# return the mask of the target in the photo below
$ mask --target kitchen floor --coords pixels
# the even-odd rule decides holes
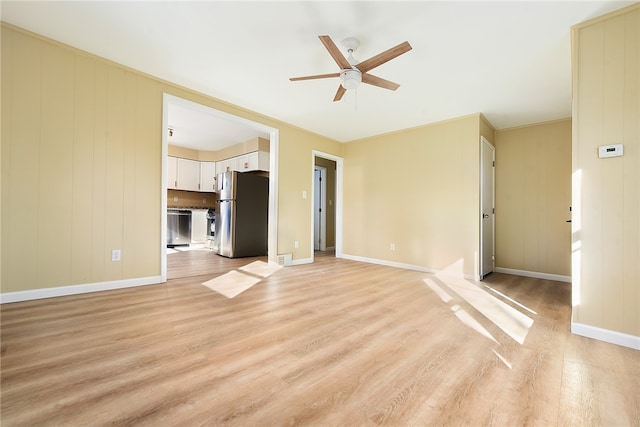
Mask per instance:
[[[253,262],[259,260],[267,262],[267,256],[239,258],[228,258],[218,255],[203,245],[193,244],[187,247],[167,248],[167,278],[170,279],[199,276],[207,276],[208,278],[226,273]]]

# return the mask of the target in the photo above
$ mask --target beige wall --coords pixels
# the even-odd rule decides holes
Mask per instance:
[[[581,185],[574,188],[573,203],[575,210],[573,220],[574,273],[573,291],[574,301],[573,322],[640,337],[640,64],[640,5],[637,4],[620,12],[574,27],[573,61],[574,65],[573,168],[574,179]],[[624,157],[598,159],[598,145],[620,143],[624,144]]]
[[[299,197],[303,188],[310,193],[313,149],[340,156],[343,147],[339,143],[137,72],[2,23],[2,118],[2,204],[1,208],[2,276],[1,289],[3,293],[71,285],[160,276],[162,96],[164,92],[279,129],[279,185],[278,253],[291,252],[295,258],[309,257],[311,227],[309,201]],[[111,249],[122,249],[122,262],[111,262]],[[300,249],[293,250],[293,238],[300,241]]]
[[[565,221],[571,218],[569,208],[571,204],[571,119],[496,131],[495,136],[496,160],[496,267],[532,272],[571,277],[571,225]]]
[[[462,260],[464,274],[474,276],[479,245],[479,164],[480,114],[457,119],[348,143],[344,150],[344,253],[352,256],[381,260],[436,270],[440,270]],[[390,249],[391,243],[395,243],[395,251]]]

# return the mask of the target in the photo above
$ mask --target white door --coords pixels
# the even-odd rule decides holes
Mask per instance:
[[[480,269],[479,274],[481,279],[494,270],[495,254],[495,234],[494,230],[495,222],[494,196],[495,188],[495,148],[483,137],[481,137],[481,168],[480,166],[481,180],[480,239]]]
[[[314,170],[314,250],[326,251],[326,168],[317,165]]]

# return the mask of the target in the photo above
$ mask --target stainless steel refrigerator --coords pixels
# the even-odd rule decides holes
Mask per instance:
[[[230,171],[217,175],[218,210],[215,223],[214,244],[213,249],[217,254],[231,258],[267,255],[268,239],[268,222],[269,180],[266,176],[245,172]]]

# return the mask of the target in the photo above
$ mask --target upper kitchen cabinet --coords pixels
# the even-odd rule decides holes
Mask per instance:
[[[200,162],[193,160],[167,156],[167,188],[192,191],[199,191],[200,183]]]
[[[178,158],[178,183],[179,189],[191,191],[200,191],[200,162],[194,160]]]
[[[167,156],[167,189],[178,189],[177,182],[177,163],[178,159],[175,157]]]
[[[238,167],[239,166],[238,157],[234,157],[227,159],[217,162],[216,167],[217,172],[220,173],[239,170]]]
[[[204,162],[200,162],[200,192],[215,192],[216,180],[216,162],[202,161]]]
[[[250,171],[269,171],[269,152],[263,151],[256,151],[229,158],[218,162],[217,163],[217,172],[219,173],[229,171],[249,172]]]
[[[269,152],[260,151],[256,151],[238,157],[238,171],[269,171]]]

